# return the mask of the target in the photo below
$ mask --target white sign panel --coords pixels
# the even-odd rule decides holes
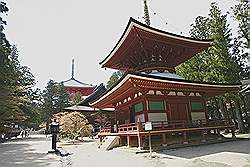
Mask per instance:
[[[146,122],[145,125],[145,130],[148,131],[152,130],[152,122]]]

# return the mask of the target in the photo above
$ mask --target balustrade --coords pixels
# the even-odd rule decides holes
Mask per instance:
[[[197,128],[201,128],[217,126],[229,125],[233,125],[233,123],[229,120],[191,120],[193,121],[185,120],[177,120],[175,121],[152,121],[153,130],[171,130],[178,129]],[[137,123],[133,123],[125,124],[118,125],[118,133],[136,132],[140,131],[144,131],[143,129],[145,122],[139,123],[141,122]],[[110,133],[112,132],[112,128],[110,127],[104,127],[106,128],[101,128],[100,133]]]

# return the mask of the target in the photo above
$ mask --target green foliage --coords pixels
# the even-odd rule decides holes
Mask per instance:
[[[40,118],[37,116],[38,112],[32,107],[35,103],[31,95],[33,92],[32,88],[35,84],[34,78],[28,67],[21,65],[18,59],[18,55],[17,48],[14,46],[8,48],[11,52],[5,52],[1,57],[1,65],[0,69],[1,73],[1,81],[0,86],[1,90],[0,108],[2,116],[2,124],[7,125],[12,124],[10,123],[27,124],[31,123],[32,125],[31,117],[36,117],[36,119]],[[7,61],[9,63],[3,63]],[[35,125],[38,122],[36,121]]]
[[[116,71],[118,72],[114,72],[109,79],[109,81],[107,83],[107,89],[110,89],[115,83],[116,85],[116,83],[124,74],[124,72],[120,71]]]
[[[75,92],[71,98],[72,100],[72,104],[75,105],[82,101],[82,96],[80,92],[76,92],[76,94]]]
[[[66,107],[69,106],[69,95],[66,91],[65,88],[62,83],[57,83],[52,80],[50,80],[47,84],[47,86],[45,90],[43,92],[43,105],[42,103],[43,111],[43,120],[45,121],[49,119],[52,115],[57,113],[61,111]]]
[[[2,14],[6,14],[9,10],[7,6],[6,7],[6,3],[1,1],[0,4],[0,15],[1,13],[0,18],[0,41],[1,47],[9,47],[10,45],[7,39],[6,38],[6,37],[3,31],[4,31],[4,27],[7,23],[1,16]]]
[[[181,64],[177,69],[177,73],[183,76],[187,79],[197,81],[207,82],[234,83],[240,83],[240,82],[244,76],[240,75],[243,70],[242,64],[240,61],[241,59],[235,57],[236,47],[233,51],[233,42],[231,30],[228,25],[226,15],[221,14],[219,7],[213,2],[210,9],[209,17],[202,17],[200,16],[196,18],[195,23],[191,25],[192,27],[190,34],[192,37],[200,39],[213,39],[213,46],[204,51],[185,63]]]
[[[36,117],[36,123],[38,123],[39,116],[38,115],[38,111],[33,106],[35,102],[31,95],[33,91],[32,89],[35,84],[35,80],[29,68],[21,65],[18,59],[18,52],[16,46],[11,46],[6,37],[4,33],[4,26],[8,23],[0,16],[0,91],[1,89],[0,96],[0,133],[6,131],[10,125],[15,124],[23,125],[26,124],[33,124]],[[6,14],[9,10],[4,2],[0,2],[0,14]]]
[[[250,57],[248,52],[250,52],[246,50],[249,49],[250,45],[249,32],[250,27],[249,18],[249,1],[245,0],[241,0],[238,4],[231,8],[232,9],[233,17],[238,23],[238,34],[236,38],[235,36],[235,44],[234,42],[235,49],[234,47],[235,53],[235,57],[238,59],[242,58],[241,59],[242,64],[245,65],[247,64],[244,60],[246,58],[248,59],[248,63],[250,62]],[[249,78],[250,74],[249,73],[249,63],[247,68],[246,66],[245,72],[246,76],[244,77]]]
[[[194,57],[190,60],[178,66],[177,71],[178,74],[183,76],[189,80],[204,82],[208,82],[236,84],[240,83],[243,78],[249,77],[249,70],[245,63],[246,57],[244,50],[246,46],[243,41],[247,42],[246,33],[246,23],[244,19],[240,21],[239,28],[239,36],[235,38],[232,37],[231,28],[230,30],[229,25],[227,22],[227,15],[223,15],[220,10],[216,3],[212,3],[210,9],[208,17],[197,16],[195,23],[191,25],[190,35],[195,38],[202,39],[213,39],[213,43],[211,47]],[[225,118],[232,117],[235,121],[238,114],[237,121],[242,123],[242,118],[239,117],[241,110],[239,105],[240,99],[240,95],[236,93],[229,93],[225,95],[211,98],[207,103],[208,114],[212,119]],[[243,7],[239,4],[234,11],[241,16],[245,15],[246,10],[244,4]],[[231,112],[228,112],[224,104],[225,103],[230,104]],[[235,110],[233,113],[233,107]]]
[[[249,48],[250,47],[249,36],[250,23],[249,22],[249,1],[247,0],[241,0],[239,4],[238,4],[233,7],[232,8],[233,12],[233,16],[235,20],[237,20],[239,24],[238,27],[239,39],[241,39],[244,45]]]

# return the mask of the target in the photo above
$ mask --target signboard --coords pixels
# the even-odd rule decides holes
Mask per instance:
[[[152,122],[146,122],[145,125],[145,130],[148,131],[152,130]]]

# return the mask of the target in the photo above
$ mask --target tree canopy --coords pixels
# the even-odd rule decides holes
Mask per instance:
[[[195,19],[195,23],[191,24],[190,36],[199,39],[213,39],[212,46],[206,50],[198,54],[193,58],[177,67],[177,74],[182,76],[189,80],[198,81],[202,82],[219,83],[240,84],[242,80],[250,77],[249,68],[246,64],[246,55],[244,51],[247,45],[246,46],[245,31],[241,29],[244,28],[246,24],[244,20],[240,20],[238,36],[234,37],[230,28],[227,20],[228,16],[227,14],[223,14],[216,3],[212,3],[209,12],[208,17],[199,16]],[[237,121],[242,123],[238,123],[243,125],[240,111],[241,111],[240,103],[241,95],[237,94],[229,93],[223,96],[213,98],[208,101],[207,105],[209,116],[212,118],[219,118],[224,117],[225,119],[229,115],[234,118],[238,115]],[[232,109],[233,106],[236,110],[236,115],[234,112],[228,113],[224,105],[224,101],[230,103]],[[243,12],[241,11],[235,12],[241,8],[242,8],[242,5],[237,5],[234,9],[234,14],[237,19],[237,14]]]
[[[124,72],[122,71],[117,71],[113,73],[112,73],[111,77],[110,77],[108,82],[107,83],[107,89],[110,89],[116,82],[117,84],[117,82],[124,74]]]
[[[228,83],[234,84],[239,83],[243,79],[246,74],[242,73],[244,68],[242,64],[243,59],[240,54],[236,56],[236,52],[234,43],[231,30],[227,21],[227,15],[222,14],[219,8],[216,3],[212,3],[210,9],[208,17],[197,16],[195,23],[191,25],[190,35],[195,38],[202,39],[213,39],[212,47],[210,47],[205,51],[199,54],[188,61],[180,65],[177,69],[177,73],[183,76],[187,79],[197,81],[207,82]]]
[[[3,19],[2,14],[7,14],[8,8],[4,2],[0,2],[0,47],[0,91],[1,89],[0,96],[0,115],[1,113],[0,122],[0,133],[5,131],[14,124],[18,124],[20,125],[24,124],[37,122],[39,118],[37,109],[33,107],[35,100],[33,98],[34,92],[33,88],[35,84],[35,80],[34,77],[27,66],[22,66],[18,58],[18,53],[17,49],[15,45],[11,45],[7,39],[4,32],[4,26],[8,23]],[[38,119],[30,119],[35,117],[35,115]]]
[[[66,91],[65,88],[62,83],[56,83],[55,81],[51,80],[47,83],[47,85],[42,95],[43,99],[43,105],[42,103],[43,111],[43,120],[46,121],[54,114],[55,114],[62,111],[65,107],[69,106],[69,95]]]

